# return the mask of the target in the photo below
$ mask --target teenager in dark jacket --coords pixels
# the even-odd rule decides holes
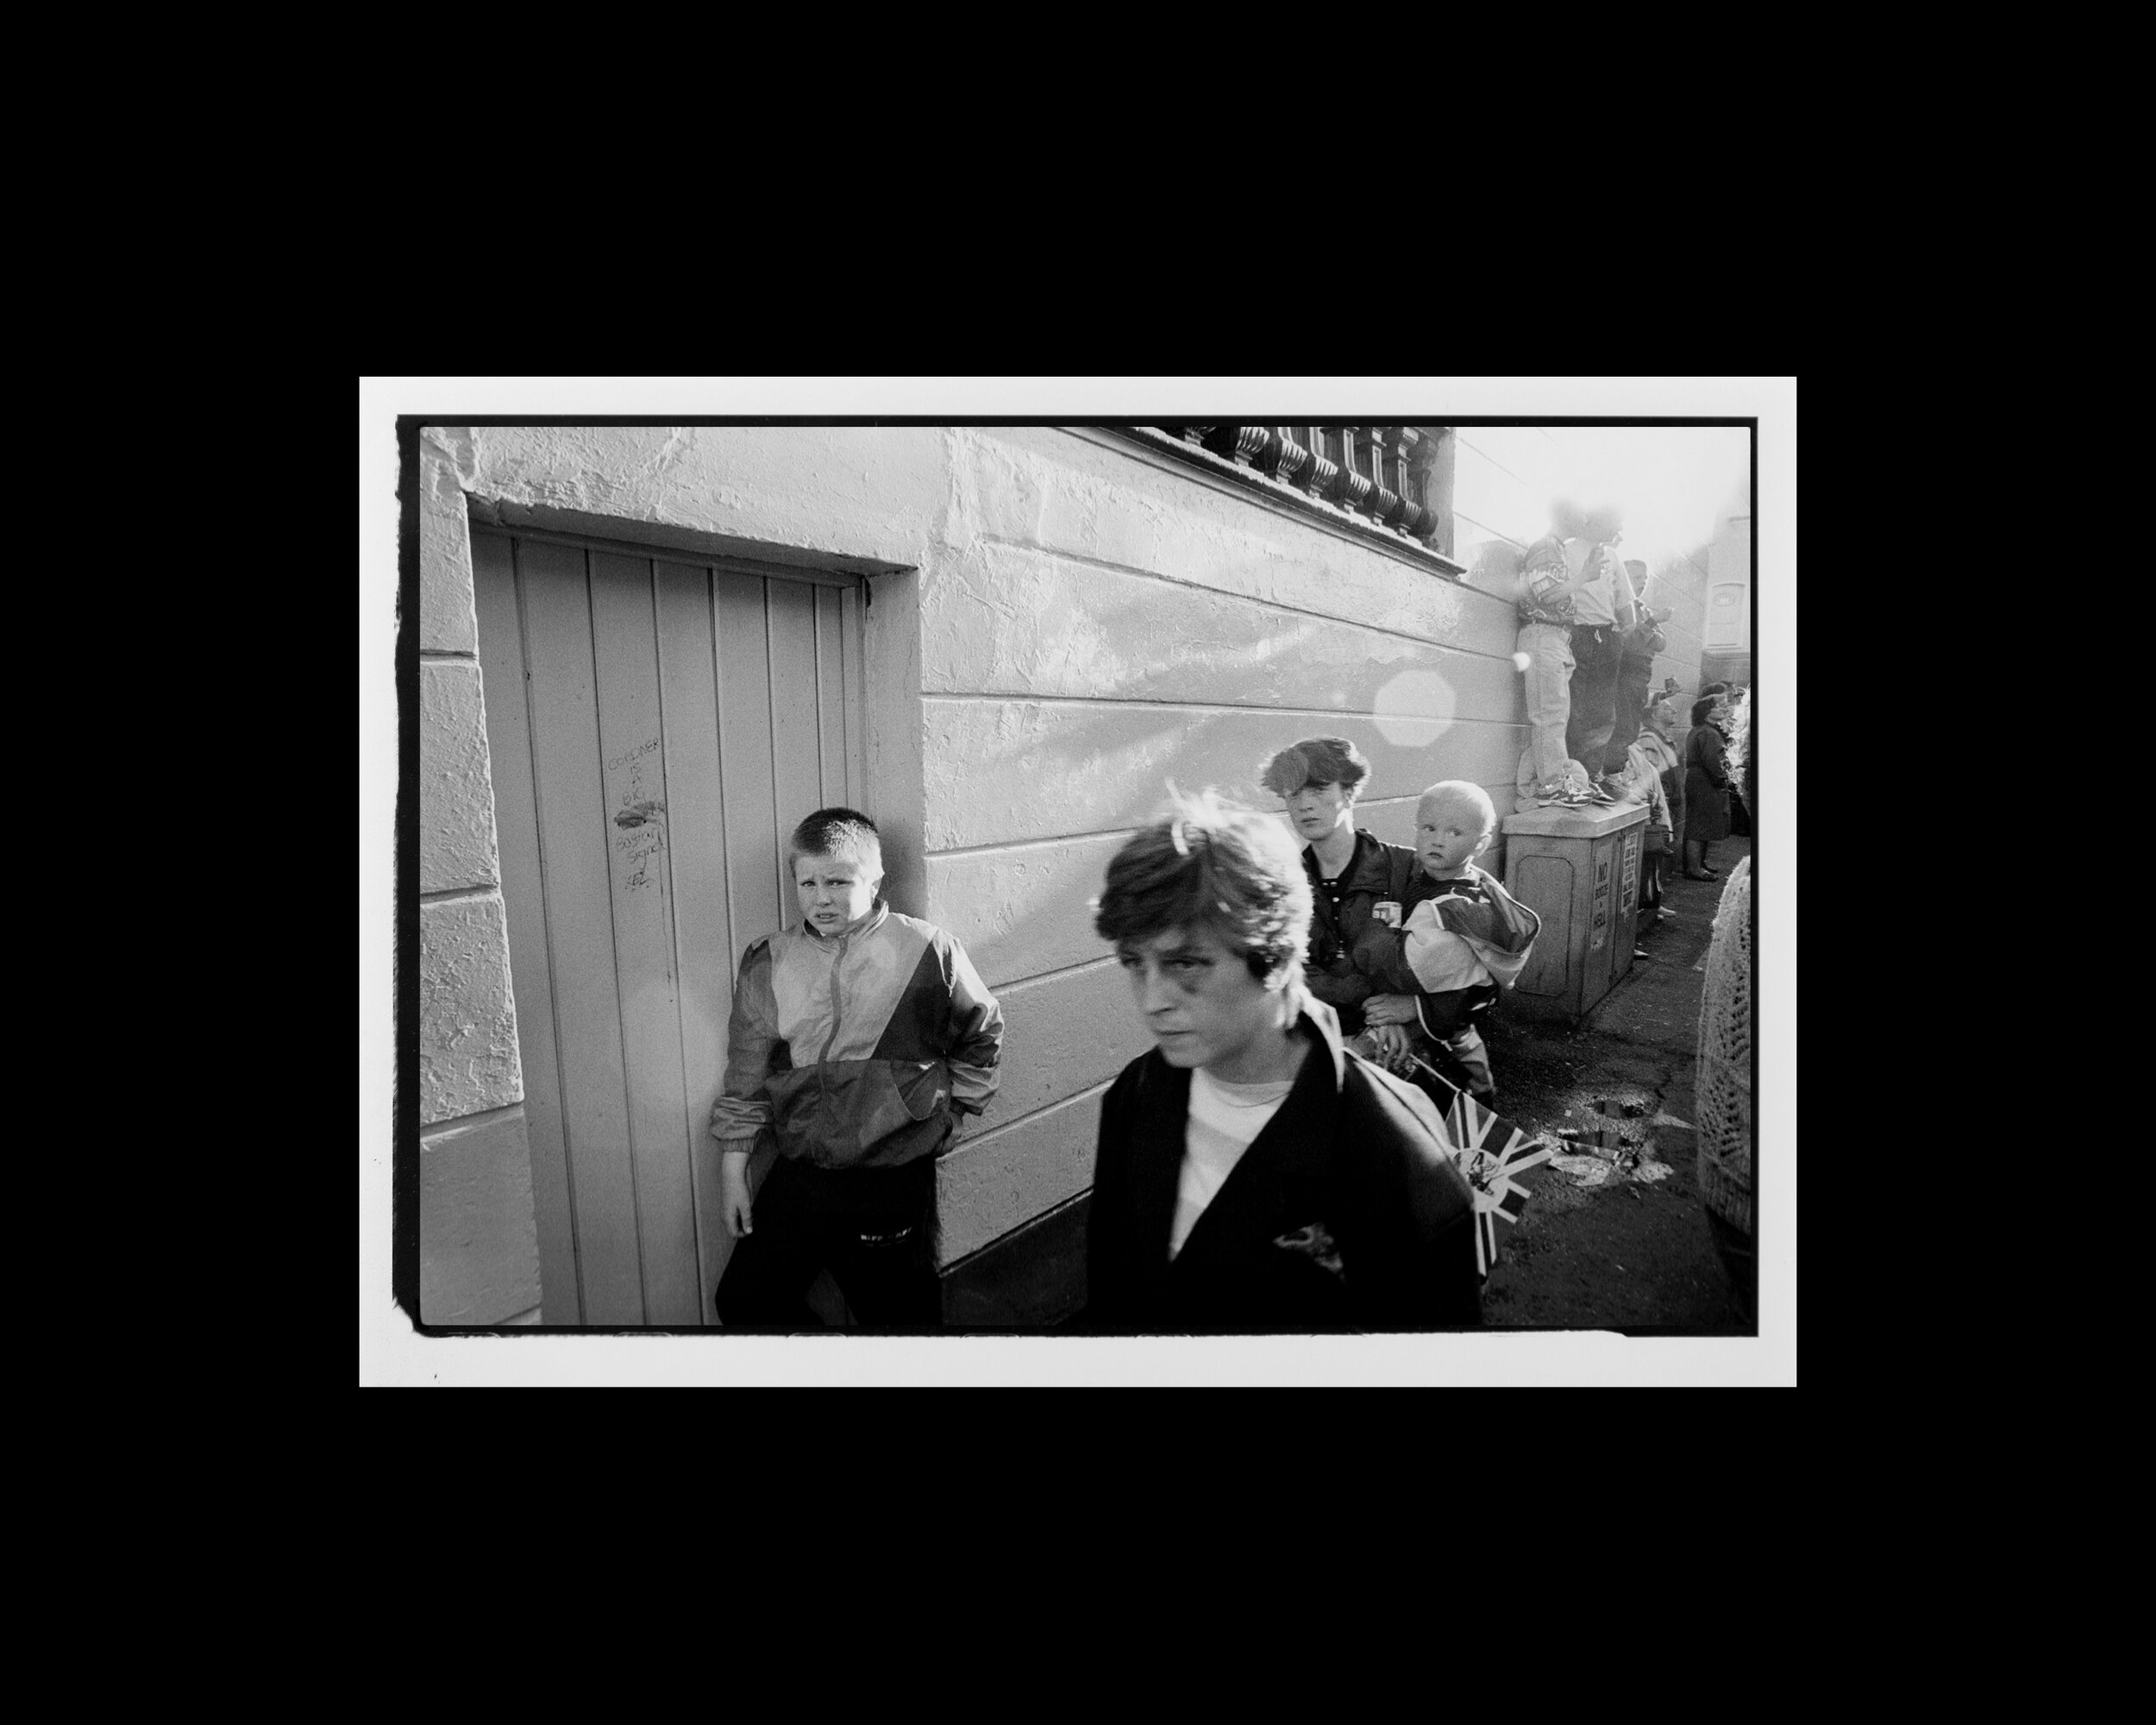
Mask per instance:
[[[1382,992],[1378,984],[1357,967],[1354,954],[1375,920],[1397,929],[1416,868],[1411,847],[1386,844],[1354,824],[1355,803],[1372,767],[1350,738],[1316,736],[1299,741],[1270,757],[1260,775],[1260,786],[1282,798],[1296,837],[1303,844],[1300,859],[1311,891],[1313,917],[1303,976],[1308,994],[1334,1008],[1344,1036],[1357,1037],[1370,1025],[1407,1023],[1413,1003],[1404,1000],[1382,1002],[1371,1016],[1372,996]]]
[[[1310,888],[1292,843],[1274,820],[1205,795],[1138,833],[1110,862],[1095,926],[1116,948],[1156,1048],[1127,1066],[1104,1100],[1088,1222],[1088,1324],[1096,1329],[1161,1333],[1407,1331],[1480,1323],[1472,1195],[1429,1099],[1344,1048],[1335,1013],[1303,990],[1300,963],[1311,916]]]

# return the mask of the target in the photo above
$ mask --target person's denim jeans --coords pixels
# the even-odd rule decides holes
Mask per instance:
[[[1570,706],[1570,683],[1575,667],[1569,629],[1560,624],[1529,623],[1520,625],[1515,650],[1526,656],[1528,662],[1525,672],[1526,712],[1532,732],[1529,744],[1536,782],[1545,785],[1561,778],[1567,756],[1566,737]]]

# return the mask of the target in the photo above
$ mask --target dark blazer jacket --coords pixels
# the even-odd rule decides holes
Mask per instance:
[[[1359,969],[1353,956],[1357,944],[1375,922],[1374,906],[1382,900],[1403,900],[1415,875],[1415,856],[1412,848],[1387,844],[1358,827],[1355,849],[1340,877],[1342,901],[1337,919],[1324,888],[1313,847],[1306,844],[1301,854],[1313,898],[1313,913],[1305,969],[1305,986],[1310,995],[1328,1004],[1338,1014],[1344,1032],[1351,1037],[1363,1030],[1363,1003],[1381,987]]]
[[[1319,1040],[1281,1108],[1245,1151],[1171,1263],[1167,1253],[1184,1149],[1190,1076],[1152,1051],[1127,1066],[1104,1100],[1088,1220],[1087,1327],[1106,1331],[1158,1333],[1419,1331],[1480,1324],[1471,1190],[1446,1151],[1435,1109],[1420,1092],[1344,1049],[1333,1014],[1307,1004],[1300,1024]]]

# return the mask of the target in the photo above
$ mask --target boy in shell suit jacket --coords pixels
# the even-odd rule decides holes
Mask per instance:
[[[722,1144],[722,1208],[736,1243],[717,1293],[716,1308],[727,1327],[818,1328],[803,1297],[820,1270],[827,1268],[864,1326],[926,1330],[941,1323],[933,1246],[934,1160],[962,1113],[980,1113],[998,1086],[1003,1014],[956,938],[931,924],[892,912],[881,898],[881,840],[865,815],[835,808],[808,816],[788,844],[804,922],[753,943],[744,954],[733,995],[725,1070],[710,1131]],[[778,1158],[751,1203],[746,1175],[752,1151],[775,1147]]]

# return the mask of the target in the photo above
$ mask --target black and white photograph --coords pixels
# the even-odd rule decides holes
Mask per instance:
[[[363,1385],[1793,1385],[1796,1382],[1795,378],[367,378],[360,380],[360,1381]]]

